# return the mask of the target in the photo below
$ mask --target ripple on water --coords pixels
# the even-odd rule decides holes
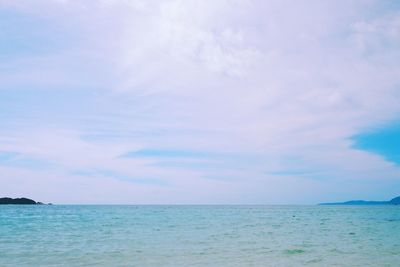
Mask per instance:
[[[293,255],[305,253],[305,250],[301,249],[288,249],[284,250],[284,253],[289,255]]]

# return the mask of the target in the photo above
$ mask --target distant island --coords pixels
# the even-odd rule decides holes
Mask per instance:
[[[43,203],[41,202],[37,202],[31,199],[25,198],[15,198],[3,197],[5,198],[0,198],[0,205],[7,205],[11,204],[22,205],[43,205]]]
[[[328,203],[321,203],[318,205],[400,205],[400,196],[387,201],[373,201],[357,200],[353,200],[344,202]]]

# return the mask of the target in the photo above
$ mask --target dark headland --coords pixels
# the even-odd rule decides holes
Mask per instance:
[[[400,205],[400,196],[387,201],[373,201],[357,200],[353,200],[344,202],[328,203],[321,203],[318,205]]]
[[[3,197],[5,198],[0,198],[0,205],[5,205],[9,204],[18,205],[43,205],[43,203],[41,202],[37,202],[31,199],[25,198],[15,198]]]

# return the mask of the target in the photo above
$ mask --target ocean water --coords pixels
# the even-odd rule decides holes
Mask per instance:
[[[199,206],[76,206],[72,205],[36,206],[6,206],[0,206],[0,267],[45,266],[230,266],[400,266],[400,206],[391,206]]]

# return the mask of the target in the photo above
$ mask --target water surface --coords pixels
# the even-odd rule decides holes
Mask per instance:
[[[0,207],[0,267],[17,266],[191,266],[386,266],[400,266],[400,207],[392,206],[370,206],[366,207],[354,206],[121,206],[28,206],[6,205]]]

